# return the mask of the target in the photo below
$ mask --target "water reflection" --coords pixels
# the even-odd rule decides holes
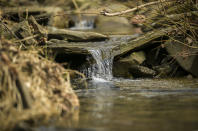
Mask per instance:
[[[189,80],[185,79],[177,80],[169,79],[171,80],[160,80],[156,79],[148,80],[136,80],[116,79],[112,79],[114,80],[109,82],[105,81],[90,81],[88,89],[75,90],[78,95],[81,103],[80,116],[78,125],[69,128],[43,127],[38,128],[38,131],[42,131],[46,130],[53,131],[160,131],[198,131],[198,85],[198,80]]]
[[[190,130],[198,130],[198,95],[197,80],[151,80],[116,80],[111,82],[90,82],[88,90],[78,90],[77,93],[79,96],[81,103],[81,111],[80,116],[79,127],[86,128],[102,129],[107,131],[120,130],[128,131],[135,130],[133,131],[150,130],[154,131],[163,130],[179,130],[183,131]]]

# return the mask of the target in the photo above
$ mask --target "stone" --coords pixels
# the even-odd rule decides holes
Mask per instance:
[[[173,71],[174,70],[173,67],[167,64],[163,64],[165,65],[154,66],[153,68],[156,72],[157,70],[157,76],[156,74],[155,78],[165,78],[169,76]]]
[[[146,60],[146,56],[144,52],[142,51],[138,51],[140,52],[134,52],[132,53],[128,56],[120,60],[120,62],[125,62],[129,64],[131,63],[132,64],[136,64],[140,65],[141,64]]]
[[[114,35],[112,34],[117,35],[124,34],[133,34],[134,30],[133,32],[133,28],[132,26],[129,22],[125,17],[110,17],[102,16],[98,16],[95,21],[96,31],[99,32],[103,33],[104,34],[109,34]]]
[[[105,35],[98,33],[94,32],[90,32],[76,31],[64,29],[60,29],[49,27],[48,28],[48,37],[51,39],[62,39],[60,40],[66,39],[70,41],[99,41],[104,40],[109,38]]]
[[[132,79],[133,77],[129,71],[130,65],[128,63],[117,61],[118,62],[114,62],[113,65],[113,76],[115,77],[119,77],[128,78]]]
[[[190,47],[187,45],[181,43],[185,43],[182,41],[178,42],[179,40],[177,41],[168,41],[165,43],[165,47],[167,51],[179,64],[183,69],[191,73],[195,76],[197,77],[198,75],[198,69],[197,71],[198,63],[198,55],[197,57],[198,51],[198,45],[197,47],[196,43],[192,43],[192,46]]]
[[[138,51],[140,52],[134,52],[130,54],[130,55],[115,62],[114,61],[113,72],[114,76],[118,77],[131,78],[132,78],[132,74],[129,72],[130,68],[134,66],[135,65],[139,65],[143,63],[146,59],[145,53],[142,51]]]
[[[138,65],[134,65],[129,68],[129,72],[136,78],[142,78],[149,77],[153,77],[157,74],[156,71],[153,70],[147,67]]]

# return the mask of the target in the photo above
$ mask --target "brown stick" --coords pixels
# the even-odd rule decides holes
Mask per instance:
[[[101,15],[108,16],[116,16],[128,13],[132,12],[147,6],[161,3],[173,1],[174,0],[160,0],[158,1],[150,2],[136,7],[131,9],[126,10],[118,12],[110,13],[106,11],[104,11],[104,10],[100,12]]]
[[[36,35],[30,36],[23,39],[14,41],[14,43],[22,42],[27,40],[32,39],[38,36],[38,34]]]

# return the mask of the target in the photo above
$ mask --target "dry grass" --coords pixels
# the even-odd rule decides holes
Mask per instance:
[[[27,51],[23,51],[19,50],[13,46],[11,42],[2,39],[0,46],[0,118],[1,128],[5,130],[12,129],[14,126],[22,121],[33,120],[32,124],[36,124],[42,122],[47,122],[53,116],[64,117],[69,114],[75,111],[79,106],[78,98],[74,93],[71,87],[70,82],[70,74],[71,70],[68,71],[59,65],[43,58],[38,55],[37,51],[31,50]]]

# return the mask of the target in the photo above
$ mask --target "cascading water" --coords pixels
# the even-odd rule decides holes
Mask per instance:
[[[70,28],[72,30],[89,30],[94,28],[94,19],[90,19],[92,20],[82,20],[75,23],[75,26]]]
[[[95,21],[95,16],[93,16],[81,15],[79,18],[78,14],[76,17],[75,15],[71,18],[74,25],[71,27],[69,28],[72,30],[87,30],[94,29]]]
[[[110,52],[109,50],[99,49],[93,49],[89,50],[89,51],[92,55],[96,62],[96,64],[95,64],[90,68],[93,68],[92,73],[92,78],[98,78],[107,80],[111,80],[113,76],[112,75],[112,70],[113,58],[111,58]],[[106,55],[107,59],[103,59],[103,57],[105,57]]]
[[[84,73],[88,76],[86,77],[91,77],[93,79],[101,80],[106,81],[104,80],[108,81],[112,79],[113,78],[112,73],[113,57],[111,55],[110,49],[108,48],[103,48],[97,49],[93,48],[88,50],[94,59],[96,63],[91,65],[89,68],[84,70],[83,73]]]

